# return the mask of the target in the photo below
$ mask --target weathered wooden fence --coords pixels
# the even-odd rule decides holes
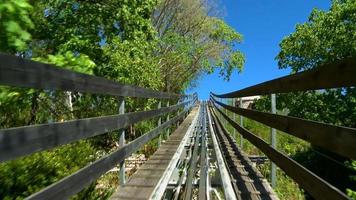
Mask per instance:
[[[106,133],[110,131],[122,129],[136,123],[174,112],[181,111],[175,116],[167,119],[164,123],[160,123],[157,127],[127,144],[121,143],[120,147],[115,151],[90,164],[71,175],[66,177],[34,194],[26,199],[65,199],[79,192],[102,175],[122,162],[133,153],[137,151],[145,144],[163,133],[165,129],[175,124],[185,116],[190,110],[197,100],[196,94],[192,95],[185,95],[166,93],[129,85],[121,84],[104,78],[92,76],[63,69],[47,64],[32,61],[9,55],[0,54],[0,85],[50,90],[53,91],[58,90],[107,95],[119,97],[120,101],[121,114],[73,120],[68,121],[3,129],[0,130],[0,162],[11,160],[23,156],[50,149],[66,144]],[[178,100],[176,105],[157,108],[159,109],[129,113],[124,113],[124,97],[153,98],[157,98],[161,106],[161,99],[174,99]]]
[[[351,159],[356,159],[356,129],[352,128],[332,125],[314,121],[276,114],[263,112],[231,106],[217,100],[216,98],[239,98],[249,96],[291,92],[333,88],[346,87],[356,87],[356,59],[348,59],[340,62],[321,66],[315,69],[306,71],[269,81],[244,89],[225,94],[217,94],[211,93],[211,104],[214,115],[219,114],[245,138],[258,148],[267,156],[289,176],[295,180],[300,186],[317,199],[349,199],[344,193],[284,154],[274,148],[262,139],[240,125],[221,110],[225,109],[234,113],[251,119],[299,138],[330,151]]]

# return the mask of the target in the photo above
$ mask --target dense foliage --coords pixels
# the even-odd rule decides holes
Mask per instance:
[[[351,57],[355,57],[356,53],[356,2],[352,0],[333,0],[329,11],[314,9],[311,14],[308,22],[296,26],[295,32],[283,39],[280,44],[281,50],[277,57],[280,68],[291,68],[295,72],[302,70],[313,68],[321,64]]]
[[[212,1],[198,0],[161,1],[153,0],[105,0],[101,1],[57,0],[0,0],[0,51],[38,61],[53,64],[60,67],[80,72],[108,78],[120,82],[159,90],[182,93],[203,73],[210,73],[218,69],[223,77],[228,80],[233,70],[241,71],[244,61],[244,57],[236,45],[242,40],[242,36],[222,21],[218,15],[210,12]],[[21,199],[65,177],[118,147],[118,132],[113,132],[22,158],[0,164],[0,199]],[[58,122],[75,119],[105,115],[117,114],[118,106],[117,99],[108,96],[87,94],[72,92],[25,89],[0,86],[0,127],[5,128],[44,123]],[[94,199],[108,196],[117,185],[118,176],[108,173],[76,196],[77,199]],[[138,99],[128,98],[126,102],[126,112],[155,108],[158,101],[150,99]],[[143,123],[136,124],[127,128],[127,140],[133,139],[149,130],[158,122],[154,119]],[[156,141],[152,141],[141,151],[146,155],[154,152]],[[220,6],[215,6],[213,10],[220,10]]]
[[[0,3],[0,51],[5,52],[14,52],[17,50],[25,50],[27,46],[27,42],[31,39],[31,34],[27,31],[34,28],[34,25],[29,16],[29,14],[32,10],[32,6],[25,0],[10,1],[6,0],[1,0]]]
[[[233,70],[236,69],[241,70],[244,62],[244,57],[241,52],[236,50],[236,45],[242,40],[242,36],[226,24],[226,23],[216,16],[219,9],[214,3],[214,1],[201,1],[179,0],[181,1],[164,0],[160,5],[158,10],[154,14],[153,20],[156,28],[161,39],[159,42],[159,64],[164,80],[166,91],[173,91],[179,89],[179,87],[186,87],[190,84],[203,72],[211,73],[217,68],[222,76],[228,80]]]

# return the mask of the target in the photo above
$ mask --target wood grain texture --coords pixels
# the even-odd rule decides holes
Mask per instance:
[[[224,94],[217,94],[211,93],[215,96],[221,98],[234,98],[258,95],[263,95],[277,93],[283,93],[301,91],[323,89],[335,88],[344,87],[349,87],[356,86],[356,58],[350,58],[339,62],[328,64],[323,65],[314,69],[305,71],[291,75],[279,78],[269,81],[253,86],[240,90]]]
[[[331,125],[319,122],[292,117],[269,113],[262,112],[254,110],[246,109],[230,106],[218,101],[214,97],[212,99],[215,103],[232,112],[243,116],[259,122],[304,140],[310,142],[311,144],[319,146],[336,153],[349,158],[356,159],[356,129],[346,127]]]
[[[339,199],[345,199],[349,200],[351,199],[338,189],[327,182],[295,161],[282,153],[273,148],[263,140],[254,134],[239,125],[231,119],[223,112],[213,103],[214,107],[228,122],[232,126],[246,139],[250,142],[260,150],[272,161],[279,167],[289,176],[294,180],[304,189],[316,199],[332,200]],[[216,116],[215,110],[214,112],[215,116]]]
[[[124,128],[132,124],[178,110],[191,103],[189,101],[160,109],[146,111],[136,112],[119,115],[115,115],[89,118],[49,124],[44,124],[14,128],[4,129],[0,130],[0,162],[12,159],[18,158],[18,157],[49,149],[83,139],[106,133],[113,130]]]
[[[170,99],[178,98],[182,96],[184,97],[187,95],[174,94],[152,90],[131,85],[123,84],[110,80],[104,78],[71,71],[48,64],[33,61],[10,55],[0,53],[0,85],[4,85],[30,88],[56,90],[71,91],[107,95],[131,97]]]

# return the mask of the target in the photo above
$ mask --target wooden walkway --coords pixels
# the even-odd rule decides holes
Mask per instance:
[[[137,172],[132,175],[124,186],[119,186],[116,192],[112,195],[110,199],[133,199],[137,200],[150,199],[159,184],[159,187],[165,187],[160,185],[161,179],[164,174],[167,170],[170,162],[175,162],[171,160],[177,151],[181,143],[189,128],[192,123],[194,118],[198,113],[198,107],[195,107],[190,113],[179,127],[172,133],[167,141],[163,143],[157,151],[151,156],[147,162],[140,167]]]

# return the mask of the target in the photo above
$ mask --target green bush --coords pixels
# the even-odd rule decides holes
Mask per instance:
[[[95,160],[96,157],[94,148],[86,141],[82,141],[67,145],[66,145],[56,149],[33,154],[16,160],[10,161],[0,164],[0,199],[22,199],[61,179],[62,178],[71,174]]]

